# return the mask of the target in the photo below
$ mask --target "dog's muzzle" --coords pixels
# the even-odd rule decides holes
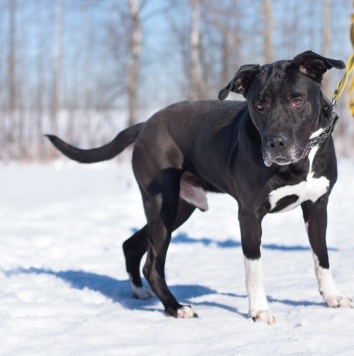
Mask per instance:
[[[262,151],[264,162],[266,166],[270,167],[274,163],[281,165],[287,165],[295,163],[307,156],[310,150],[310,149],[307,143],[302,147],[297,147],[293,144],[290,144],[288,139],[284,136],[268,136],[263,139]]]

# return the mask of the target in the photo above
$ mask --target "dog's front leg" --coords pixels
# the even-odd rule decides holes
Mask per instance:
[[[241,233],[242,245],[245,261],[246,285],[249,301],[249,316],[255,321],[263,321],[269,324],[275,323],[275,318],[269,307],[265,292],[260,250],[261,242],[261,222],[262,218],[251,213],[240,210],[239,211],[239,218]]]
[[[336,284],[329,268],[329,261],[326,240],[327,216],[327,198],[324,201],[316,203],[308,202],[303,203],[302,206],[303,214],[309,239],[313,254],[314,264],[316,277],[318,282],[318,286],[320,293],[329,307],[353,307],[353,303],[352,300],[346,297],[341,293]]]

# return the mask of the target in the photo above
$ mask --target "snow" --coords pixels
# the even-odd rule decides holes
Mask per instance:
[[[166,270],[168,284],[180,302],[191,305],[199,315],[199,319],[180,320],[164,316],[162,304],[156,299],[140,300],[132,299],[121,246],[124,240],[145,223],[139,192],[133,177],[129,162],[112,162],[88,166],[76,164],[63,158],[52,165],[9,165],[0,167],[0,355],[236,355],[270,355],[279,354],[288,355],[333,354],[352,355],[354,350],[353,309],[331,309],[326,307],[317,289],[313,263],[300,210],[266,216],[263,226],[263,262],[266,290],[272,311],[277,319],[276,324],[255,323],[247,317],[248,305],[246,294],[244,267],[237,217],[237,206],[229,196],[213,194],[209,196],[210,209],[207,213],[196,212],[189,221],[177,231],[169,249]],[[354,252],[352,207],[354,200],[354,163],[341,158],[339,166],[339,179],[330,199],[328,237],[331,267],[338,286],[350,298],[354,293]]]

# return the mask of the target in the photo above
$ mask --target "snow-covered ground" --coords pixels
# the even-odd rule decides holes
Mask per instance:
[[[50,165],[0,165],[0,355],[258,355],[292,354],[301,355],[354,355],[354,309],[327,309],[317,290],[312,261],[300,209],[286,213],[266,216],[263,226],[263,259],[266,289],[277,323],[273,326],[252,322],[247,316],[248,302],[246,296],[244,270],[237,216],[237,206],[231,198],[223,195],[209,195],[210,210],[206,213],[196,212],[188,222],[176,232],[167,257],[167,280],[173,292],[181,302],[192,305],[199,315],[199,319],[183,320],[165,317],[161,303],[156,299],[145,301],[132,299],[121,247],[123,241],[145,223],[140,197],[129,163],[113,162],[88,166],[77,164],[64,159]],[[354,163],[348,160],[340,160],[340,177],[331,197],[329,211],[328,241],[332,271],[340,288],[348,296],[354,296],[354,221],[353,217],[354,195]]]

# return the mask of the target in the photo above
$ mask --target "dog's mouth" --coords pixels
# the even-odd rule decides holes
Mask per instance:
[[[281,166],[288,165],[294,163],[295,163],[299,160],[297,159],[290,159],[286,157],[282,156],[278,156],[274,158],[273,158],[268,155],[263,157],[264,159],[264,164],[268,167],[269,167],[274,163]]]
[[[280,156],[276,158],[275,158],[273,162],[279,165],[287,165],[292,163],[294,162],[284,157]]]
[[[295,149],[297,148],[292,147],[280,153],[271,151],[272,150],[263,149],[263,157],[264,163],[268,168],[274,163],[280,166],[286,166],[284,165],[294,164],[301,160],[306,158],[310,152],[310,148],[308,144],[303,148]]]

